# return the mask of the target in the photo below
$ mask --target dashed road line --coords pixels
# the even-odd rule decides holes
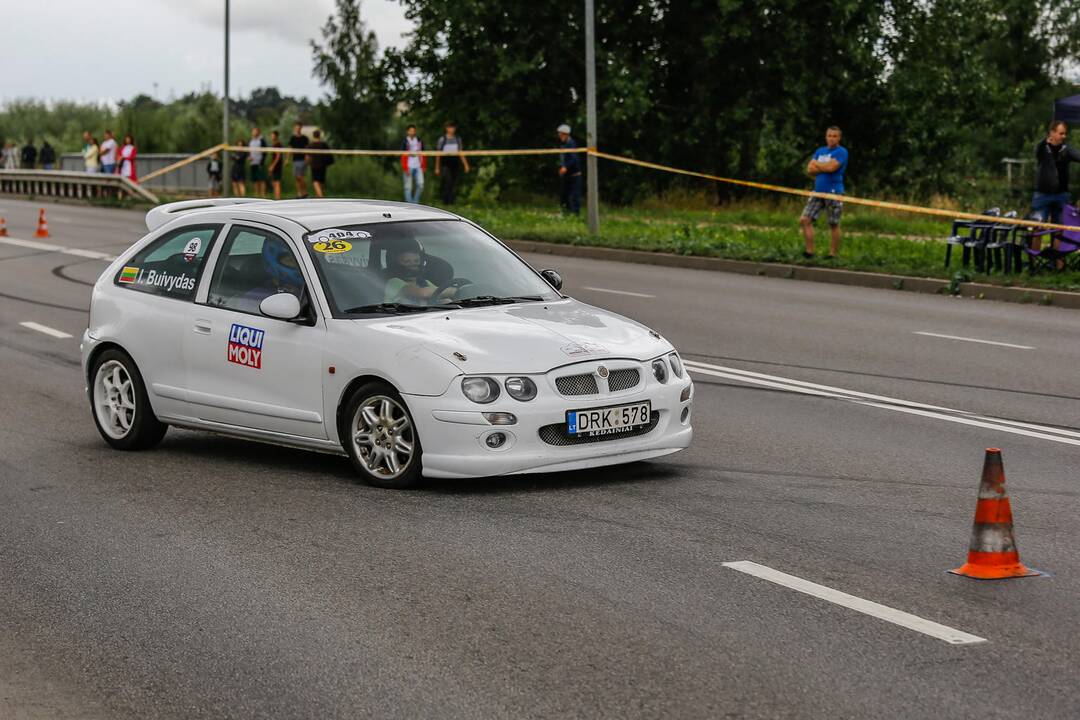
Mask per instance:
[[[684,364],[690,372],[801,394],[842,400],[866,406],[993,430],[1080,447],[1080,432],[1072,430],[981,415],[957,409],[932,405],[836,387],[684,359]]]
[[[935,638],[954,645],[966,645],[988,642],[987,639],[899,610],[797,577],[751,561],[722,562],[723,566],[856,611],[867,615]]]
[[[63,246],[53,244],[10,237],[4,237],[0,239],[0,244],[29,248],[49,252],[53,252],[87,258],[112,262],[116,256],[97,251]]]
[[[24,321],[19,323],[19,325],[32,330],[57,338],[69,338],[74,337],[70,334],[32,321]]]
[[[620,295],[643,298],[654,298],[657,296],[649,294],[627,291],[588,286],[582,286],[582,289],[598,292]]]
[[[1037,348],[1031,346],[1023,345],[964,337],[924,331],[913,331],[913,334],[924,336],[990,345],[1025,350],[1033,350]]]

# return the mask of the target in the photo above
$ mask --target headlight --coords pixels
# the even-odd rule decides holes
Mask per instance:
[[[472,401],[479,404],[487,404],[492,402],[497,399],[500,393],[499,385],[494,379],[486,377],[467,377],[462,379],[461,386],[463,392],[466,397]]]
[[[683,368],[681,360],[677,354],[674,352],[668,355],[668,360],[671,366],[672,371],[676,377],[681,378],[683,375]]]
[[[509,395],[515,399],[521,401],[529,401],[536,397],[537,393],[537,389],[535,384],[529,377],[510,377],[505,380],[504,385]]]
[[[668,367],[662,358],[652,361],[652,368],[655,378],[661,383],[666,383],[668,378]]]

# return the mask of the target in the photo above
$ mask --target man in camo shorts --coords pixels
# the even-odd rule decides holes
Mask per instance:
[[[826,144],[815,151],[806,168],[807,174],[815,179],[814,191],[823,193],[843,194],[844,190],[843,180],[848,161],[848,151],[840,145],[842,135],[839,127],[833,126],[827,129]],[[840,226],[842,211],[842,201],[817,197],[810,197],[805,205],[800,221],[805,243],[804,258],[814,258],[814,223],[823,209],[827,211],[827,219],[831,232],[831,237],[829,258],[835,258],[839,251],[840,239]]]

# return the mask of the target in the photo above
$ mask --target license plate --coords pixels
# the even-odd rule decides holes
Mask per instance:
[[[649,423],[651,419],[651,403],[647,401],[609,407],[566,411],[567,434],[577,436],[593,436],[623,433]]]

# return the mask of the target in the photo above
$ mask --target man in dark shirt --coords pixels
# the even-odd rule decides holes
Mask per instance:
[[[1035,152],[1037,165],[1036,176],[1036,185],[1032,203],[1033,214],[1042,220],[1056,223],[1060,223],[1063,206],[1070,201],[1068,186],[1068,163],[1073,162],[1080,162],[1080,150],[1065,143],[1068,133],[1067,123],[1062,120],[1055,120],[1050,124],[1048,136],[1036,145]]]
[[[291,156],[297,196],[299,198],[306,198],[308,193],[305,176],[307,167],[306,156],[299,152],[294,152]],[[293,133],[290,137],[288,143],[289,147],[299,151],[309,147],[308,137],[302,133],[302,125],[299,121],[293,125]]]
[[[22,169],[34,169],[36,164],[38,152],[33,143],[32,137],[30,138],[22,149],[21,154],[21,165]]]
[[[582,186],[582,176],[580,158],[578,153],[566,152],[559,155],[560,166],[559,173],[561,181],[560,196],[560,203],[563,211],[578,215],[580,210]],[[561,149],[576,149],[577,145],[570,134],[570,127],[566,124],[562,124],[557,129]]]

